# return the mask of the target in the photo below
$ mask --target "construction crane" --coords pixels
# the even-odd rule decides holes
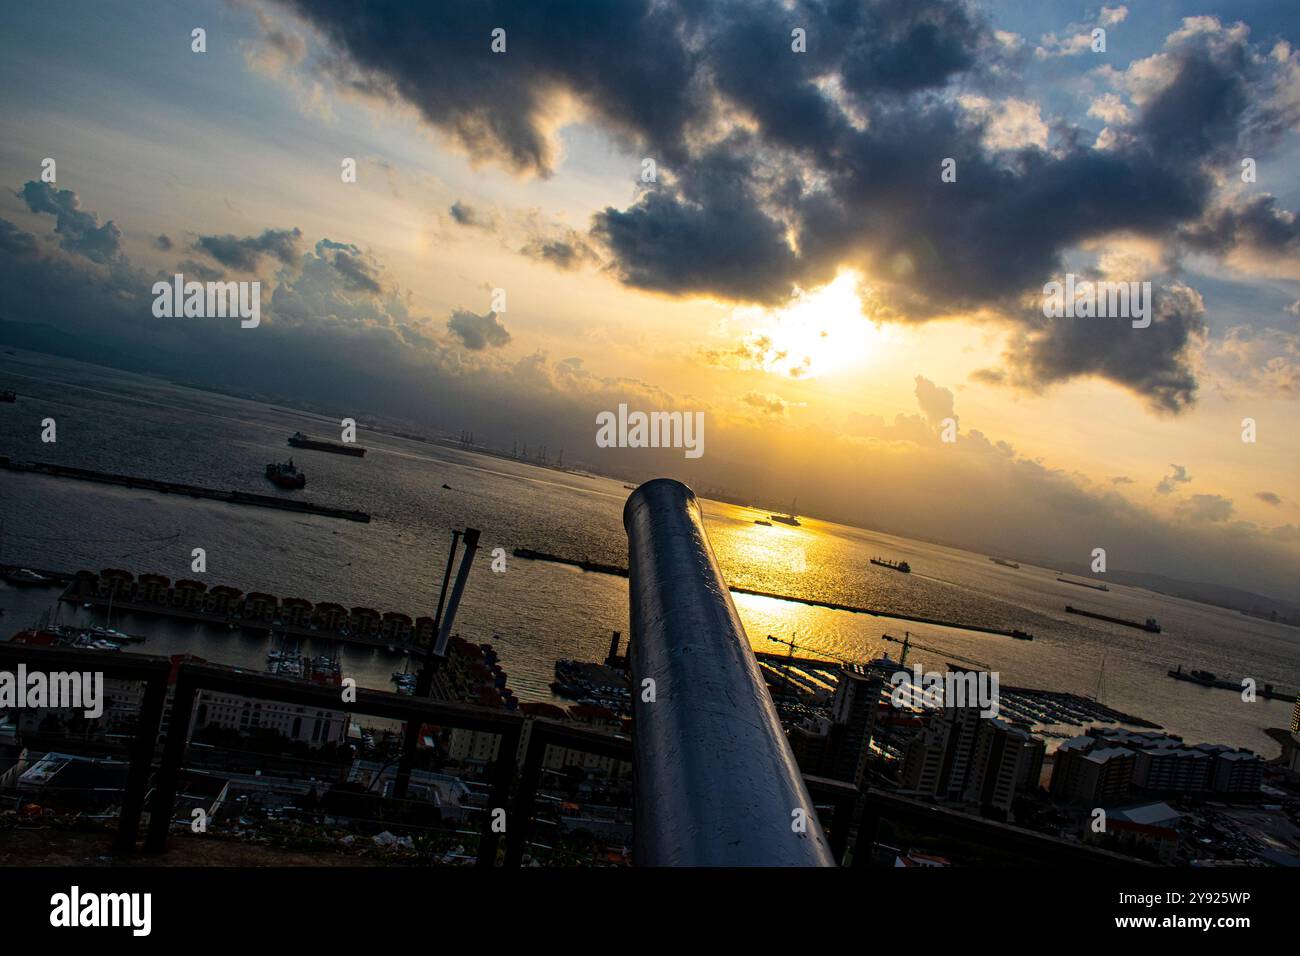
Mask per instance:
[[[767,640],[788,646],[790,649],[786,660],[792,659],[796,649],[806,650],[812,653],[831,658],[847,664],[859,664],[860,662],[847,658],[817,649],[798,644],[792,641],[781,639],[769,634]]]
[[[888,634],[882,634],[882,640],[902,644],[902,652],[899,662],[900,666],[905,665],[908,650],[913,647],[939,654],[956,661],[985,669],[989,669],[989,664],[959,655],[944,649],[920,643],[910,639],[910,632],[905,632],[905,637],[900,639]]]

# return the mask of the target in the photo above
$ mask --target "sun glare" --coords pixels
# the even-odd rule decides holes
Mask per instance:
[[[788,305],[772,310],[737,310],[735,318],[750,322],[752,330],[750,344],[764,370],[800,379],[810,379],[850,368],[859,368],[872,360],[885,334],[864,316],[857,292],[859,277],[855,272],[845,270],[829,283],[815,290],[799,293]]]

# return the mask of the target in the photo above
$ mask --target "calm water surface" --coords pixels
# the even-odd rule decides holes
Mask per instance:
[[[510,557],[506,573],[491,573],[488,550],[521,547],[627,565],[621,510],[628,494],[620,481],[582,476],[360,430],[358,440],[370,450],[363,460],[305,450],[292,453],[309,477],[305,497],[323,504],[368,511],[373,521],[363,524],[0,471],[1,561],[65,570],[113,566],[189,578],[192,548],[207,549],[208,583],[417,615],[433,613],[452,529],[478,527],[483,547],[457,621],[462,637],[497,644],[513,690],[523,699],[548,699],[555,658],[602,659],[612,630],[627,631],[627,580]],[[1300,684],[1300,630],[1119,584],[1102,593],[1057,582],[1055,568],[997,566],[982,555],[811,519],[798,528],[754,525],[761,512],[704,500],[707,529],[729,583],[766,591],[1032,632],[1033,643],[738,594],[734,600],[756,648],[781,651],[766,639],[770,633],[827,654],[860,659],[898,650],[879,636],[903,634],[997,668],[1004,684],[1095,694],[1112,707],[1156,722],[1188,739],[1244,745],[1272,758],[1279,750],[1263,729],[1289,726],[1291,706],[1172,681],[1165,672],[1177,664],[1294,687]],[[337,419],[209,393],[122,372],[21,352],[0,355],[0,382],[21,394],[15,405],[0,405],[0,455],[265,494],[277,493],[261,475],[266,462],[288,458],[286,437],[295,430],[337,440]],[[235,631],[115,614],[113,626],[150,636],[142,651],[160,654],[188,651],[211,660],[261,668],[267,640]],[[0,633],[6,638],[44,613],[55,592],[0,586]],[[404,665],[400,654],[343,648],[344,671],[363,685],[390,690],[389,675]],[[1158,635],[1065,614],[1066,603],[1126,618],[1158,617],[1165,630]],[[911,563],[910,576],[868,564],[874,554]],[[40,421],[56,419],[58,443],[40,443]],[[89,621],[90,611],[63,607],[63,621]],[[920,661],[943,669],[943,656],[917,652]]]

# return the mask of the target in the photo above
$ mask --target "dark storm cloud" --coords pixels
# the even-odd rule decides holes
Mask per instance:
[[[427,121],[449,133],[474,157],[496,159],[516,169],[546,174],[554,163],[545,114],[553,92],[563,89],[576,91],[609,122],[637,135],[647,130],[659,143],[680,140],[685,123],[698,108],[690,89],[694,57],[683,44],[681,11],[647,0],[610,0],[600,3],[572,0],[545,3],[462,0],[441,4],[434,15],[422,4],[387,2],[361,8],[349,0],[283,0],[285,4],[318,28],[347,59],[324,58],[321,65],[347,87],[365,95],[404,100],[416,106]],[[507,30],[507,53],[492,54],[491,33],[498,26]]]
[[[13,257],[20,257],[34,254],[37,248],[35,236],[20,229],[6,219],[0,219],[0,254]]]
[[[499,320],[495,311],[481,316],[467,310],[455,310],[447,323],[448,328],[469,350],[480,351],[492,347],[505,346],[511,339],[510,333]]]
[[[202,252],[229,268],[245,272],[255,272],[263,257],[269,256],[286,265],[295,261],[302,232],[296,227],[292,229],[268,229],[257,236],[236,237],[232,234],[200,236],[192,246],[193,250]]]
[[[1184,230],[1181,236],[1185,243],[1196,250],[1223,255],[1239,247],[1269,254],[1294,254],[1300,251],[1300,218],[1278,206],[1275,197],[1269,195],[1253,196],[1235,207],[1218,208],[1206,214],[1203,219]]]
[[[48,214],[56,217],[56,230],[63,248],[96,262],[107,263],[121,255],[121,232],[111,220],[100,225],[97,214],[81,209],[77,194],[71,190],[57,190],[50,183],[27,181],[19,194],[33,213]]]
[[[1045,318],[1040,311],[1025,318],[1027,330],[1020,334],[1007,356],[1027,384],[1061,381],[1080,376],[1096,375],[1122,385],[1143,398],[1149,407],[1158,412],[1178,413],[1193,403],[1199,385],[1188,363],[1187,355],[1205,336],[1204,306],[1199,296],[1190,287],[1177,286],[1153,288],[1154,308],[1150,327],[1134,328],[1128,318]]]
[[[1190,22],[1168,38],[1156,80],[1102,149],[1093,133],[1058,122],[1051,151],[1036,145],[989,146],[990,117],[961,103],[955,93],[1006,82],[1008,62],[984,15],[966,0],[706,0],[531,3],[496,0],[446,4],[435,18],[411,4],[356,4],[342,0],[283,0],[328,39],[327,68],[354,89],[410,103],[476,158],[547,176],[553,161],[547,106],[559,92],[575,98],[632,151],[655,159],[661,173],[628,208],[605,208],[593,217],[591,238],[610,252],[612,272],[629,286],[672,295],[700,295],[771,304],[832,277],[840,265],[859,266],[870,279],[876,317],[908,322],[979,308],[1023,327],[1007,381],[1036,388],[1081,375],[1097,375],[1140,393],[1156,408],[1177,412],[1193,400],[1196,384],[1187,347],[1203,327],[1201,316],[1175,310],[1153,334],[1132,336],[1071,324],[1044,325],[1016,306],[1019,297],[1059,272],[1065,251],[1117,232],[1190,243],[1217,252],[1245,239],[1282,243],[1294,225],[1264,200],[1237,207],[1216,202],[1214,169],[1237,159],[1243,142],[1263,149],[1296,124],[1297,100],[1286,91],[1285,67],[1240,31],[1209,21]],[[562,266],[572,261],[563,247],[527,249]],[[507,53],[490,53],[490,31],[507,29]],[[940,182],[940,160],[957,160],[957,183]],[[793,27],[806,30],[807,53],[790,51]],[[473,212],[457,204],[451,215],[464,225]]]
[[[1272,506],[1280,506],[1282,502],[1282,498],[1277,493],[1269,491],[1261,491],[1256,493],[1255,497],[1263,502]]]

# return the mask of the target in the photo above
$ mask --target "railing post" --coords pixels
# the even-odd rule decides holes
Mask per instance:
[[[165,853],[174,805],[179,768],[185,751],[194,704],[197,696],[197,686],[187,673],[185,664],[181,664],[177,671],[171,716],[160,766],[155,778],[153,798],[150,807],[150,821],[145,848],[148,853]]]
[[[528,740],[520,773],[520,777],[507,832],[505,865],[511,867],[520,867],[531,830],[537,791],[540,783],[542,766],[547,746],[545,726],[541,721],[533,721],[528,730]]]
[[[510,789],[515,775],[520,737],[520,725],[501,727],[498,754],[492,773],[493,781],[480,838],[479,851],[476,863],[481,867],[495,867],[500,834],[493,828],[493,810],[506,809],[510,803]],[[516,824],[507,809],[506,822],[506,831]]]
[[[623,518],[629,541],[631,644],[635,801],[634,861],[639,865],[730,866],[834,866],[834,859],[747,638],[709,544],[695,495],[681,482],[658,478],[639,487],[627,500]]]
[[[163,673],[151,678],[146,682],[137,723],[137,736],[131,751],[130,763],[115,843],[115,850],[120,853],[134,852],[150,775],[167,688],[167,675]]]

